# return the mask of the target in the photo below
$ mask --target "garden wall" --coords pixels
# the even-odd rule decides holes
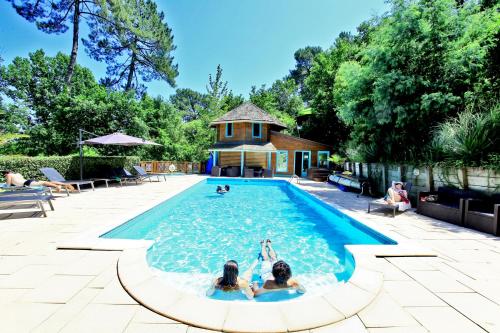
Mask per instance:
[[[21,173],[27,179],[45,179],[38,169],[45,167],[51,167],[57,170],[67,179],[79,179],[79,156],[59,156],[37,157],[15,156],[0,156],[0,170],[10,170]],[[140,161],[139,157],[133,156],[116,156],[100,157],[84,157],[83,161],[84,169],[83,178],[105,177],[108,169],[116,167],[124,167],[130,170],[133,165],[137,165]],[[3,175],[0,175],[0,181],[4,182]]]
[[[472,189],[488,193],[500,192],[500,173],[488,169],[476,168],[466,168],[460,169],[436,167],[428,167],[409,165],[402,165],[375,163],[363,163],[345,162],[345,169],[350,171],[357,175],[369,177],[372,183],[372,192],[379,195],[385,193],[388,187],[390,187],[393,181],[401,180],[406,182],[411,181],[413,185],[410,194],[411,198],[416,198],[418,191],[424,191],[435,190],[441,186],[449,186]]]

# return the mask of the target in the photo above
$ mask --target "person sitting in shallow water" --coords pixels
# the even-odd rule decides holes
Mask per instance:
[[[206,293],[207,296],[212,296],[215,292],[215,290],[221,290],[226,292],[237,291],[242,291],[248,299],[252,299],[255,296],[248,282],[251,278],[252,272],[259,260],[254,261],[249,269],[244,273],[242,278],[238,277],[239,272],[239,268],[237,262],[233,260],[230,260],[225,263],[223,271],[223,276],[215,279],[210,287]]]
[[[224,194],[230,191],[230,187],[229,185],[225,185],[223,189],[223,187],[219,185],[220,186],[217,186],[216,192],[219,194]]]
[[[254,282],[252,288],[255,297],[265,293],[289,289],[293,289],[300,293],[305,293],[306,291],[304,287],[296,280],[292,278],[292,272],[290,266],[282,260],[277,261],[277,256],[272,246],[271,241],[268,239],[265,243],[261,240],[261,254],[263,258],[261,269],[261,278],[264,284],[259,288],[258,283]]]

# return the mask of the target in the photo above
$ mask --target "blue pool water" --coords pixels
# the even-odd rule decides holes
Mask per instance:
[[[223,264],[230,259],[237,260],[241,274],[257,256],[260,251],[259,240],[270,238],[279,258],[290,264],[293,275],[305,285],[309,294],[318,293],[333,284],[348,280],[354,269],[353,259],[344,248],[344,244],[395,244],[395,242],[341,213],[305,192],[284,181],[272,180],[213,179],[209,178],[101,236],[107,238],[144,239],[156,241],[149,250],[147,258],[149,263],[164,279],[189,292],[203,295],[211,280],[221,274]],[[216,185],[231,185],[231,191],[223,195],[215,193]],[[253,277],[258,278],[259,265]]]

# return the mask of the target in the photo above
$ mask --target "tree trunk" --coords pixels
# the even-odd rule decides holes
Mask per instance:
[[[131,58],[131,62],[129,67],[129,71],[127,81],[127,83],[125,87],[125,91],[127,91],[131,90],[132,86],[132,83],[135,71],[135,53],[133,53]]]
[[[66,85],[70,85],[76,62],[77,55],[78,51],[79,37],[79,28],[80,10],[79,5],[80,7],[80,0],[75,0],[74,6],[75,6],[74,10],[73,25],[73,34],[72,49],[70,59],[67,70],[66,79]]]

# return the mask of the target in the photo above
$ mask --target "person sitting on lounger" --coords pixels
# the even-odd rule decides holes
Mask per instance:
[[[264,284],[259,288],[258,283],[254,282],[252,288],[254,292],[254,296],[256,297],[262,294],[270,292],[288,289],[294,289],[299,293],[305,293],[305,288],[295,279],[291,278],[292,274],[290,266],[282,260],[277,261],[277,256],[272,246],[271,241],[268,239],[265,243],[261,240],[261,254],[263,258],[261,269],[261,278]]]
[[[409,203],[409,201],[407,191],[403,190],[403,183],[401,182],[394,182],[392,187],[388,189],[385,199],[389,205],[390,204],[394,205],[396,202],[400,202]]]
[[[28,187],[33,186],[43,186],[55,188],[58,191],[60,191],[62,187],[66,188],[71,191],[74,191],[74,187],[72,185],[66,184],[60,182],[52,181],[54,182],[44,181],[40,181],[33,179],[26,180],[20,173],[15,173],[9,170],[3,170],[2,173],[5,179],[8,186],[24,186]]]
[[[215,279],[209,289],[206,293],[207,296],[212,296],[215,292],[215,290],[221,290],[226,292],[237,291],[242,291],[248,299],[252,299],[255,296],[248,282],[251,278],[252,272],[255,267],[258,263],[258,259],[254,261],[249,269],[243,274],[243,278],[238,277],[239,271],[237,262],[233,260],[230,260],[225,263],[223,271],[223,276]]]
[[[225,185],[223,189],[223,187],[219,185],[220,186],[217,186],[216,192],[219,194],[224,194],[228,192],[229,192],[230,188],[230,186],[229,185]]]

